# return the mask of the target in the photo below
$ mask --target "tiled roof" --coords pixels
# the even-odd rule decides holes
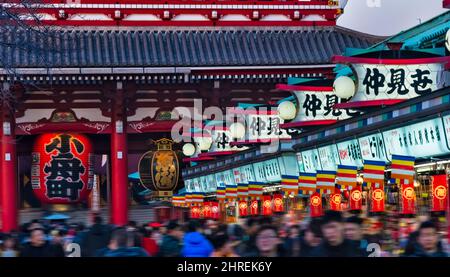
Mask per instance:
[[[0,35],[0,40],[11,43],[14,47],[8,46],[4,43],[0,43],[0,67],[138,67],[142,66],[149,67],[182,66],[190,67],[203,66],[248,66],[329,64],[333,55],[342,54],[346,47],[357,48],[366,48],[382,39],[338,27],[320,28],[276,30],[244,30],[228,29],[206,30],[83,30],[78,29],[53,31],[50,36],[40,36],[30,31],[24,32],[5,32]]]

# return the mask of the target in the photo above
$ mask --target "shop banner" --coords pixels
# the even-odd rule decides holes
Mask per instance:
[[[377,183],[371,187],[371,212],[384,212],[385,210],[385,201],[384,184],[379,184]]]
[[[330,210],[335,211],[341,211],[341,202],[342,202],[340,190],[335,190],[335,192],[330,195],[330,202],[329,200],[330,206]]]
[[[310,149],[312,150],[302,151],[301,154],[301,159],[302,163],[303,171],[302,168],[299,168],[300,171],[310,173],[314,173],[318,170],[322,170],[321,164],[319,158],[319,154],[317,149]]]
[[[415,207],[416,197],[413,183],[409,183],[411,184],[402,184],[401,186],[402,200],[401,209],[400,213],[404,215],[411,214],[415,214]]]
[[[441,117],[433,119],[383,132],[384,140],[388,157],[392,155],[400,155],[424,158],[434,156],[443,155],[450,152],[446,142],[444,129]]]
[[[351,100],[352,102],[359,101],[377,100],[386,99],[409,99],[428,94],[444,86],[444,82],[440,77],[444,69],[444,63],[437,63],[430,58],[430,63],[422,64],[413,64],[415,60],[411,60],[410,64],[404,65],[371,64],[359,63],[352,63],[353,70],[356,74],[358,82],[357,87],[357,91]]]
[[[259,215],[259,207],[258,200],[253,200],[251,201],[250,212],[252,216],[256,216]]]
[[[318,193],[316,192],[312,194],[310,198],[310,216],[313,217],[318,217],[322,216],[323,212],[322,207],[322,202],[321,195]]]
[[[267,195],[263,196],[262,207],[263,205],[263,215],[266,216],[272,215],[273,210],[272,209],[272,200],[271,196]]]
[[[383,137],[381,133],[376,133],[371,135],[363,137],[358,139],[361,151],[362,159],[365,160],[382,161],[387,162],[388,160],[384,143]]]
[[[333,108],[334,105],[340,103],[345,102],[345,100],[338,97],[330,88],[329,90],[315,91],[311,91],[305,90],[293,91],[297,99],[297,103],[299,103],[299,108],[296,117],[293,122],[307,121],[322,120],[342,120],[360,114],[359,112],[353,110],[347,109],[337,109]]]
[[[292,137],[287,133],[287,130],[280,128],[280,124],[284,124],[284,120],[280,118],[277,111],[269,111],[271,112],[248,113],[246,116],[246,124],[247,128],[245,138],[248,141],[255,141],[259,140],[268,141],[275,139],[288,139]]]
[[[360,146],[358,140],[356,139],[346,141],[337,143],[337,148],[340,160],[342,165],[346,165],[362,167],[363,163]]]
[[[447,202],[448,188],[448,183],[447,176],[444,174],[440,175],[437,175],[431,176],[432,180],[432,209],[430,209],[434,212],[438,212],[445,211],[446,209]]]
[[[282,212],[284,211],[283,200],[283,195],[281,194],[274,194],[273,197],[273,211],[277,213]]]
[[[339,154],[338,152],[335,144],[334,144],[326,146],[322,147],[321,147],[317,149],[320,162],[321,165],[323,170],[330,170],[334,171],[337,170],[337,165],[340,164]]]
[[[350,210],[354,211],[363,209],[362,208],[362,191],[361,186],[357,186],[351,190],[349,198],[350,208]]]

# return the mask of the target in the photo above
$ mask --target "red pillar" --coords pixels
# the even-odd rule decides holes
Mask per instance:
[[[3,232],[9,232],[13,230],[17,230],[18,224],[17,196],[17,177],[16,154],[16,143],[14,131],[14,118],[10,116],[9,107],[4,107],[1,117],[0,148],[0,162],[1,172],[0,177],[2,210],[1,212]]]
[[[111,195],[111,223],[119,226],[127,224],[128,220],[128,175],[127,152],[126,118],[126,116],[122,103],[122,91],[118,90],[117,97],[113,106],[111,120],[112,118],[111,149],[111,184],[112,188]]]

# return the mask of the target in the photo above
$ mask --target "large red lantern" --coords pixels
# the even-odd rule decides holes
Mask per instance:
[[[279,213],[284,211],[283,202],[283,195],[281,194],[274,194],[273,199],[273,211]]]
[[[217,219],[215,220],[219,219],[220,215],[220,210],[219,203],[217,202],[211,202],[211,218],[213,219]]]
[[[65,204],[76,203],[86,199],[93,186],[93,156],[92,145],[90,141],[86,136],[79,134],[55,133],[40,135],[35,142],[32,155],[32,165],[31,180],[33,190],[38,199],[44,203],[53,204]]]
[[[313,217],[318,217],[322,216],[322,202],[321,195],[318,193],[316,192],[312,194],[310,198],[310,216]]]
[[[360,186],[354,187],[351,191],[349,199],[350,205],[350,210],[356,211],[362,209],[362,191]]]
[[[263,215],[268,216],[268,215],[272,215],[272,200],[271,196],[265,195],[267,196],[263,196],[263,204],[262,202],[263,210]]]
[[[371,192],[371,212],[384,212],[385,208],[385,205],[384,200],[385,202],[384,185],[382,184],[377,187],[374,187]]]
[[[259,214],[259,209],[258,200],[252,200],[251,203],[250,208],[250,212],[252,216],[260,215]]]
[[[248,216],[248,206],[247,201],[239,201],[238,205],[239,209],[239,215],[242,217]]]
[[[341,201],[342,203],[341,194],[339,190],[337,191],[334,192],[336,193],[331,194],[330,199],[330,209],[334,211],[340,211],[341,209]]]

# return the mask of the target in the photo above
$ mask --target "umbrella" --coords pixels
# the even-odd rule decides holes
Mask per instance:
[[[44,218],[44,219],[49,220],[63,220],[68,219],[71,217],[63,214],[58,213],[54,213],[54,214],[49,215],[45,217]]]

